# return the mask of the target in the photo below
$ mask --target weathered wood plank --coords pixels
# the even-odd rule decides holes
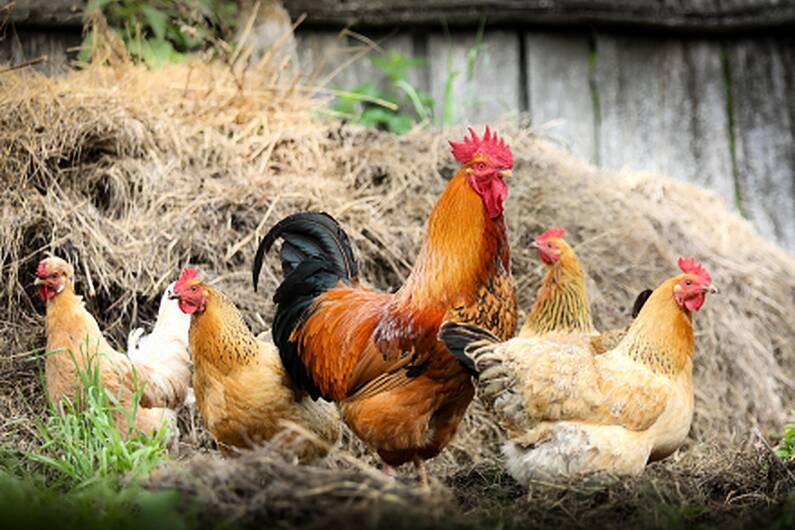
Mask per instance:
[[[308,14],[307,24],[326,25],[341,27],[355,24],[372,27],[392,27],[403,24],[437,26],[442,19],[451,25],[475,26],[485,17],[491,25],[506,25],[515,26],[530,24],[610,26],[621,25],[692,31],[732,32],[758,28],[782,27],[795,23],[795,0],[734,0],[726,1],[702,0],[653,2],[637,0],[595,0],[587,2],[580,0],[384,0],[284,0],[284,5],[294,18],[304,13]],[[16,0],[16,6],[12,14],[12,22],[18,25],[35,26],[61,26],[80,27],[86,0]]]
[[[596,163],[596,148],[594,103],[590,84],[591,52],[588,35],[574,33],[529,33],[525,35],[526,63],[530,116],[534,127],[542,127],[545,134],[560,142],[581,160]]]
[[[663,154],[659,159],[659,172],[697,184],[717,192],[726,200],[727,205],[733,206],[736,202],[732,165],[726,88],[721,57],[722,53],[720,43],[700,40],[670,42],[660,50],[659,77],[661,85],[661,109],[660,148]]]
[[[745,213],[764,234],[777,239],[795,251],[795,135],[793,119],[793,96],[795,92],[793,54],[793,40],[756,39],[729,43],[727,47],[735,128],[737,169],[741,200]]]
[[[344,26],[354,24],[373,27],[422,24],[436,26],[444,19],[449,25],[475,26],[485,17],[491,26],[504,25],[517,26],[527,24],[581,25],[608,26],[623,25],[682,30],[724,32],[789,25],[795,22],[795,3],[791,0],[732,0],[726,1],[702,0],[654,2],[638,0],[595,0],[587,2],[579,0],[347,0],[284,0],[285,6],[294,17],[306,12],[309,24]]]
[[[38,70],[52,74],[62,73],[67,69],[69,62],[76,56],[76,52],[67,52],[68,49],[75,48],[81,44],[82,38],[80,33],[67,30],[51,30],[47,32],[43,32],[27,29],[20,29],[16,31],[7,31],[4,39],[0,41],[0,64],[18,64],[42,56],[47,56],[47,61],[38,63],[32,67]]]
[[[653,40],[641,40],[598,34],[596,44],[596,68],[595,75],[601,120],[599,126],[599,152],[598,163],[606,168],[619,169],[626,166],[632,169],[656,171],[661,167],[655,158],[657,143],[654,132],[661,127],[658,111],[658,103],[660,99],[660,87],[657,81],[657,67],[655,57],[660,42]]]
[[[21,26],[62,27],[81,27],[83,15],[86,5],[86,0],[14,0],[11,12],[11,21],[15,24]],[[3,5],[12,2],[2,2]]]
[[[654,40],[598,35],[596,51],[596,80],[601,120],[599,128],[599,164],[614,169],[626,168],[660,173],[708,187],[723,196],[729,206],[735,202],[731,160],[729,126],[719,44],[702,41]]]
[[[300,65],[306,79],[312,84],[324,83],[331,88],[349,90],[365,82],[372,82],[386,89],[387,79],[381,70],[372,64],[370,57],[380,53],[396,53],[409,57],[414,57],[412,38],[409,34],[392,35],[372,38],[381,50],[375,49],[363,42],[335,31],[299,31],[295,34]],[[420,83],[421,75],[418,68],[407,73],[407,81],[416,86]]]
[[[519,34],[509,31],[494,31],[485,33],[482,44],[477,42],[476,33],[457,33],[449,36],[439,33],[428,35],[428,58],[430,65],[430,92],[435,102],[437,123],[447,125],[454,123],[475,124],[496,120],[510,112],[515,112],[521,108]],[[447,123],[442,118],[446,102],[448,106]]]

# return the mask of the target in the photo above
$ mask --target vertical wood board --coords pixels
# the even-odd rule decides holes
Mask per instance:
[[[525,37],[527,91],[529,98],[529,111],[533,128],[541,128],[542,132],[563,145],[579,159],[593,163],[597,161],[594,103],[591,87],[591,51],[587,35],[579,34],[527,33]]]

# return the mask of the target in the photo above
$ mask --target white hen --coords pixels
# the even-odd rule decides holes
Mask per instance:
[[[190,388],[192,365],[188,349],[188,335],[191,318],[179,309],[177,300],[171,299],[174,281],[166,289],[162,296],[155,325],[150,334],[144,335],[144,328],[136,328],[129,333],[127,349],[130,359],[147,367],[150,374],[150,380],[172,397],[168,401],[177,405],[192,401],[193,396]]]

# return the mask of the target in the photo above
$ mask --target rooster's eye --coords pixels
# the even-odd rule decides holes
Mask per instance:
[[[196,292],[197,291],[197,287],[196,286],[192,286],[191,290],[192,292]]]
[[[692,281],[690,280],[686,280],[685,283],[685,285],[689,286],[692,285]]]
[[[49,277],[53,279],[57,278],[58,277],[58,273],[51,273]]]
[[[483,164],[482,162],[478,164],[478,169],[483,170],[487,167],[486,166],[484,162]]]

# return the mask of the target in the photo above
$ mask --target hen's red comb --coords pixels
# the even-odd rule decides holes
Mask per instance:
[[[565,235],[565,229],[561,228],[550,228],[536,238],[537,241],[543,241],[550,238],[563,238]]]
[[[46,259],[42,259],[38,264],[36,271],[36,275],[40,278],[45,278],[49,275]]]
[[[175,290],[181,287],[188,281],[193,279],[197,277],[198,271],[196,268],[187,267],[183,271],[180,277],[175,284]]]
[[[681,256],[678,260],[678,264],[683,273],[689,274],[693,274],[697,276],[706,284],[711,284],[712,280],[710,275],[704,267],[700,263],[696,263],[694,257],[690,257],[686,259]]]
[[[488,125],[486,127],[483,139],[479,138],[472,128],[468,128],[471,138],[464,137],[464,142],[458,142],[448,141],[452,149],[452,154],[459,163],[464,164],[468,163],[478,154],[482,154],[488,156],[494,163],[498,164],[502,167],[509,169],[513,167],[512,153],[509,147],[497,133],[492,134]]]

